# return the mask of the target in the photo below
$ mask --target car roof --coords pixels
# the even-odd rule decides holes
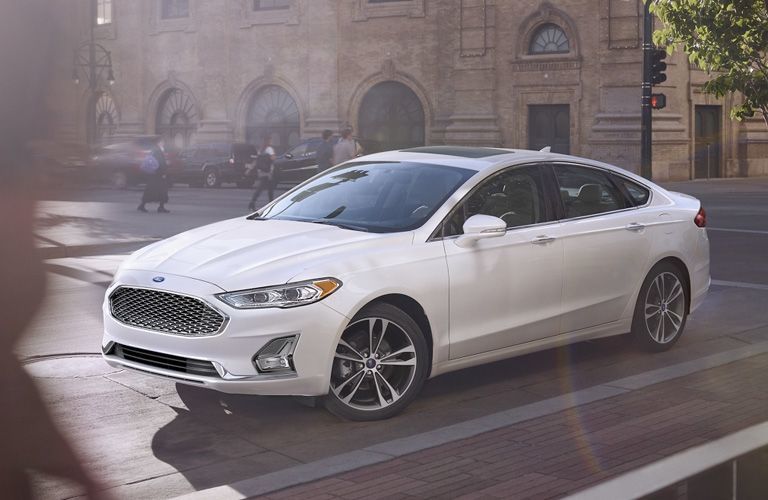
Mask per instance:
[[[631,172],[619,167],[594,160],[568,155],[543,151],[516,149],[452,146],[430,146],[370,154],[356,159],[366,161],[393,161],[436,164],[464,168],[480,171],[501,166],[507,166],[532,162],[550,162],[554,164],[566,162],[592,165],[619,173],[648,186],[649,181]]]

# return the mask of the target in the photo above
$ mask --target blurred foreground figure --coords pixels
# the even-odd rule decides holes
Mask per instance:
[[[36,132],[42,130],[41,109],[48,80],[47,69],[54,65],[47,58],[52,27],[49,15],[49,2],[42,0],[3,0],[0,4],[0,67],[4,68],[0,81],[0,497],[11,499],[32,498],[28,471],[34,470],[67,478],[83,486],[90,498],[98,498],[97,487],[84,470],[72,449],[53,423],[32,380],[13,354],[13,348],[32,319],[44,296],[45,272],[36,252],[34,237],[35,206],[32,185],[32,167],[28,162],[24,146]]]

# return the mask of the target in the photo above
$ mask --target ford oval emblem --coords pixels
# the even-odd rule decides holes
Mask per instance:
[[[155,276],[157,277],[153,277],[152,280],[153,282],[160,283],[166,280],[165,279],[165,278],[161,276]]]

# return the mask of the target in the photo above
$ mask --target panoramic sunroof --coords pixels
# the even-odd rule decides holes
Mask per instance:
[[[474,147],[448,146],[430,146],[428,147],[420,147],[402,150],[404,152],[409,152],[431,154],[436,154],[469,158],[481,158],[505,154],[509,154],[510,151],[501,149]]]

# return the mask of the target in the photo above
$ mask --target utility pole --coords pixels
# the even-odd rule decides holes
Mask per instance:
[[[642,86],[641,109],[642,113],[641,120],[641,176],[647,179],[651,179],[652,175],[652,119],[651,96],[652,92],[651,71],[651,64],[652,52],[654,48],[651,37],[653,28],[653,19],[649,9],[652,0],[644,0],[644,9],[643,50],[643,77]]]

